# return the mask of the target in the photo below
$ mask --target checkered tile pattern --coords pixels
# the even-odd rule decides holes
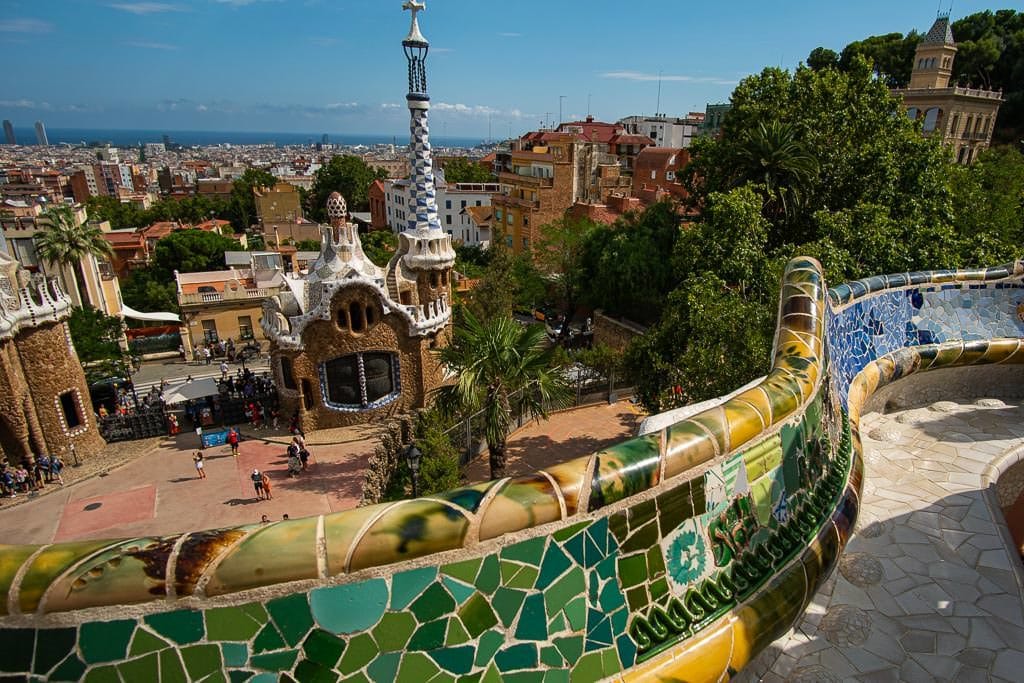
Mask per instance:
[[[436,194],[429,137],[428,110],[424,108],[410,108],[411,118],[410,156],[411,178],[411,195],[412,209],[406,228],[411,231],[425,232],[432,231],[442,232],[436,202]]]

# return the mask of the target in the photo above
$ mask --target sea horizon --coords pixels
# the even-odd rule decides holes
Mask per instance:
[[[71,144],[108,143],[112,146],[130,148],[141,144],[163,142],[164,134],[174,143],[186,146],[205,146],[222,144],[241,145],[261,145],[270,144],[278,146],[305,145],[320,143],[324,133],[297,133],[266,131],[212,131],[190,130],[127,129],[76,128],[47,127],[46,131],[49,145]],[[408,145],[410,135],[339,133],[327,132],[329,144],[352,146],[370,146],[383,144]],[[441,136],[431,135],[432,146],[469,148],[488,143],[483,137],[463,136]],[[15,127],[14,131],[18,144],[30,146],[36,143],[35,128]]]

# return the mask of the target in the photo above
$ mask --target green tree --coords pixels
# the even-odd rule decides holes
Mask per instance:
[[[112,246],[104,237],[98,226],[87,223],[79,223],[71,207],[64,204],[47,209],[41,216],[46,226],[34,235],[35,249],[44,262],[61,267],[68,267],[72,276],[72,285],[79,293],[81,302],[88,301],[83,289],[85,282],[82,276],[81,263],[84,258],[91,256],[101,260],[112,258],[114,252]]]
[[[74,308],[68,322],[73,343],[79,359],[85,368],[90,381],[113,376],[127,376],[126,372],[129,366],[129,357],[121,347],[120,342],[124,335],[124,320],[118,317],[107,315],[97,309],[90,306]]]
[[[439,352],[440,360],[454,376],[454,383],[441,387],[437,392],[437,404],[448,415],[460,414],[467,415],[482,411],[485,440],[488,445],[491,479],[501,478],[505,474],[507,437],[517,419],[521,416],[537,419],[546,418],[549,410],[565,407],[570,401],[570,390],[561,367],[552,363],[556,347],[545,348],[543,327],[535,324],[525,328],[511,318],[499,317],[482,323],[469,311],[455,329],[451,344]]]
[[[240,178],[236,179],[233,183],[228,214],[236,232],[240,233],[249,231],[257,219],[257,215],[254,190],[263,187],[272,187],[276,184],[277,180],[270,172],[251,168],[246,170]]]
[[[178,313],[179,309],[176,286],[172,275],[170,280],[159,279],[152,269],[141,269],[132,271],[126,279],[121,282],[122,299],[126,305],[140,312],[165,312]]]
[[[567,318],[570,322],[575,318],[587,281],[583,266],[583,260],[587,241],[592,233],[600,228],[596,223],[588,219],[565,216],[541,228],[541,237],[535,245],[534,259],[540,269],[556,283],[562,305],[567,312]],[[568,336],[569,324],[562,327],[562,337]]]
[[[492,173],[477,162],[464,157],[455,157],[445,161],[443,171],[446,182],[450,184],[463,183],[484,183],[493,182],[494,178]]]
[[[964,262],[971,264],[990,264],[1010,261],[1018,257],[1020,246],[1024,241],[1024,154],[1008,145],[985,150],[971,166],[954,165],[950,170],[956,226],[964,242]]]
[[[510,318],[516,303],[516,289],[514,281],[515,259],[499,234],[492,242],[489,250],[489,261],[478,283],[469,294],[467,307],[474,317],[485,322],[500,318]]]
[[[381,267],[387,266],[398,247],[398,237],[388,230],[373,230],[361,237],[364,252],[371,262]],[[319,251],[319,244],[315,250]]]
[[[306,214],[314,220],[326,223],[326,201],[331,193],[337,191],[345,197],[350,210],[361,211],[368,210],[368,196],[369,188],[375,180],[388,178],[387,172],[381,169],[372,168],[360,157],[349,155],[331,157],[329,162],[318,169],[314,177],[313,187],[306,200]]]
[[[812,69],[817,70],[828,68],[836,68],[839,64],[839,54],[830,49],[822,47],[816,47],[809,55],[807,61],[807,66]]]
[[[225,266],[224,253],[228,251],[237,251],[242,249],[238,241],[215,233],[195,229],[175,231],[157,242],[153,255],[152,267],[158,277],[169,281],[173,279],[174,272],[194,272],[224,270]]]
[[[297,250],[302,251],[311,251],[320,252],[322,244],[319,240],[314,240],[310,239],[308,240],[301,240],[296,245]]]
[[[840,56],[839,67],[845,69],[852,69],[858,60],[867,59],[872,65],[874,71],[888,87],[904,87],[909,83],[914,54],[921,37],[916,31],[912,31],[905,36],[900,33],[891,33],[879,36],[872,36],[863,40],[851,43],[844,48]]]
[[[737,147],[736,157],[739,164],[737,181],[739,185],[751,182],[760,184],[764,192],[764,209],[766,213],[790,221],[801,208],[806,188],[811,185],[818,170],[817,159],[810,154],[799,133],[793,125],[772,119],[767,125],[762,121],[752,130],[744,131]]]

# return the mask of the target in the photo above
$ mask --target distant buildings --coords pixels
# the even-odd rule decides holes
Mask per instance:
[[[34,126],[38,145],[43,146],[47,146],[49,145],[44,123],[41,121],[36,121]]]
[[[732,105],[728,103],[707,104],[702,129],[702,134],[711,137],[718,137],[721,133],[723,122]]]
[[[655,116],[630,116],[619,120],[619,124],[623,126],[628,133],[645,136],[649,138],[654,146],[668,148],[688,148],[694,138],[700,136],[705,117],[703,112],[690,112],[686,117],[682,118],[669,117],[661,115]]]
[[[957,48],[952,32],[948,15],[940,15],[917,48],[909,87],[893,90],[893,94],[902,98],[908,116],[914,120],[921,119],[924,135],[940,135],[943,143],[951,146],[957,163],[968,164],[975,160],[979,152],[989,147],[996,118],[1003,99],[1001,92],[950,85]]]
[[[9,145],[16,145],[17,143],[14,131],[12,122],[9,120],[4,120],[3,124],[5,143]]]
[[[462,183],[450,185],[443,180],[443,175],[437,174],[436,179],[436,200],[441,228],[454,239],[468,245],[476,245],[490,241],[489,231],[481,231],[464,211],[468,207],[490,206],[492,196],[500,192],[502,187],[497,183]],[[383,182],[386,224],[396,235],[407,229],[408,221],[415,213],[412,197],[413,189],[409,180],[387,180]],[[378,217],[374,216],[371,223],[376,224]],[[371,201],[371,216],[375,205]]]

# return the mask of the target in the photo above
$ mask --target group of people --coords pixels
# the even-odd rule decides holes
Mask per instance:
[[[288,463],[287,468],[290,477],[294,477],[308,469],[309,463],[311,456],[304,439],[303,435],[300,433],[294,435],[292,441],[287,448]]]
[[[231,363],[242,357],[243,353],[251,353],[258,352],[258,342],[251,341],[239,351],[231,338],[225,341],[221,340],[206,343],[195,348],[193,358],[196,364],[210,365],[214,358],[223,358],[226,362]],[[182,361],[187,361],[184,345],[179,345],[179,355]]]
[[[5,462],[0,465],[0,492],[6,497],[14,497],[19,493],[28,493],[42,488],[47,483],[56,483],[63,485],[62,471],[64,467],[62,459],[57,455],[48,455],[44,454],[37,457],[33,461],[26,459],[17,467],[10,466]]]

